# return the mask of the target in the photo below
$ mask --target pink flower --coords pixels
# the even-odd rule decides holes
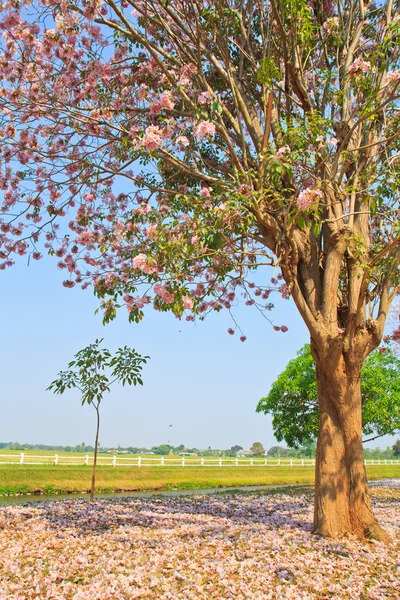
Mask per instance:
[[[175,104],[172,100],[172,95],[170,91],[164,91],[160,98],[160,101],[162,108],[169,110],[173,109]]]
[[[212,97],[210,92],[208,91],[204,92],[203,92],[198,96],[198,100],[199,104],[204,105],[208,103],[210,101]]]
[[[92,244],[94,236],[93,236],[92,232],[88,231],[84,231],[78,236],[77,241],[78,244],[85,245],[87,246]]]
[[[370,62],[368,61],[364,61],[360,58],[356,58],[349,68],[349,75],[352,77],[361,72],[366,74],[370,73],[371,67]]]
[[[400,80],[400,70],[397,70],[393,71],[389,71],[386,75],[386,84],[391,84],[396,82]]]
[[[154,287],[154,291],[156,295],[157,295],[162,299],[164,303],[169,304],[173,303],[175,299],[173,294],[170,293],[164,286],[160,284],[156,284]]]
[[[215,126],[212,122],[208,121],[201,121],[197,126],[195,132],[195,136],[202,140],[206,135],[213,136],[214,136],[216,130]]]
[[[190,143],[188,138],[185,136],[179,136],[176,141],[176,143],[184,147],[187,147],[189,144]]]
[[[132,259],[132,264],[133,268],[141,271],[144,273],[149,274],[156,273],[158,270],[157,266],[153,264],[153,265],[148,263],[146,255],[142,253],[140,253]]]
[[[339,141],[336,137],[331,137],[328,141],[328,143],[334,146],[335,148],[338,145]]]
[[[193,308],[193,300],[188,296],[184,296],[182,300],[184,308],[190,310]]]
[[[290,148],[287,144],[286,146],[279,148],[275,156],[276,159],[281,160],[284,158],[287,153],[290,153]]]
[[[162,133],[159,127],[151,125],[146,129],[144,137],[142,139],[142,144],[146,149],[150,151],[155,150],[161,146],[162,138]]]
[[[315,190],[307,188],[300,193],[297,199],[297,204],[302,211],[308,210],[316,200],[318,198],[323,198],[323,194],[322,194],[321,190]]]
[[[392,332],[391,337],[392,340],[398,342],[400,341],[400,326]]]
[[[200,194],[203,198],[210,198],[211,196],[209,188],[206,186],[202,187]]]
[[[163,108],[162,104],[160,100],[156,100],[150,104],[150,113],[154,115],[157,115],[161,113],[163,109]]]
[[[135,269],[138,269],[143,270],[143,268],[146,264],[146,255],[142,253],[140,253],[132,259],[132,264]]]

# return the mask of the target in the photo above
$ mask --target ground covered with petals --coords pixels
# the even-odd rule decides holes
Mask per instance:
[[[36,503],[22,506],[7,506],[0,509],[0,600],[54,599],[59,600],[179,599],[299,599],[374,600],[399,598],[400,582],[400,491],[382,487],[373,489],[375,515],[394,539],[390,545],[374,542],[361,543],[355,539],[327,540],[311,536],[312,500],[310,492],[277,494],[223,494],[208,496],[133,498],[97,501],[91,505],[86,499]]]

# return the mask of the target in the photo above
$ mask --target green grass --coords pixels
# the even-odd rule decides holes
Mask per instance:
[[[189,467],[120,467],[98,466],[96,491],[101,492],[151,490],[192,489],[260,485],[303,484],[314,484],[314,467]],[[91,467],[82,465],[77,466],[31,465],[0,465],[0,495],[8,495],[32,493],[43,494],[85,492],[90,490]],[[400,477],[400,465],[367,466],[368,479],[392,478]]]

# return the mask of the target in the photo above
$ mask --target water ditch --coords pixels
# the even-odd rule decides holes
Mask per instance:
[[[289,490],[298,491],[302,489],[310,491],[314,488],[312,484],[278,484],[273,485],[242,486],[196,489],[136,491],[101,493],[96,494],[96,499],[112,499],[136,497],[170,497],[189,496],[234,493],[245,493],[258,492],[273,493],[282,490]],[[0,496],[0,506],[11,505],[21,505],[30,503],[52,501],[60,501],[68,499],[89,499],[89,493],[81,493],[59,494],[32,494],[8,496]],[[368,482],[370,487],[381,487],[393,489],[400,489],[400,478],[395,479],[376,480]]]

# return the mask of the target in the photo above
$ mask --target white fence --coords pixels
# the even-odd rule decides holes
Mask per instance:
[[[298,467],[315,466],[315,459],[249,458],[184,457],[159,456],[155,457],[142,456],[132,457],[125,457],[117,455],[105,456],[100,454],[97,459],[97,464],[105,466],[122,466],[149,467],[153,466],[204,467],[272,467],[277,466]],[[48,464],[59,465],[93,465],[93,455],[77,456],[55,455],[34,455],[21,453],[19,454],[0,454],[0,464],[41,465]],[[385,460],[365,460],[365,465],[399,465],[399,460],[383,459]]]

